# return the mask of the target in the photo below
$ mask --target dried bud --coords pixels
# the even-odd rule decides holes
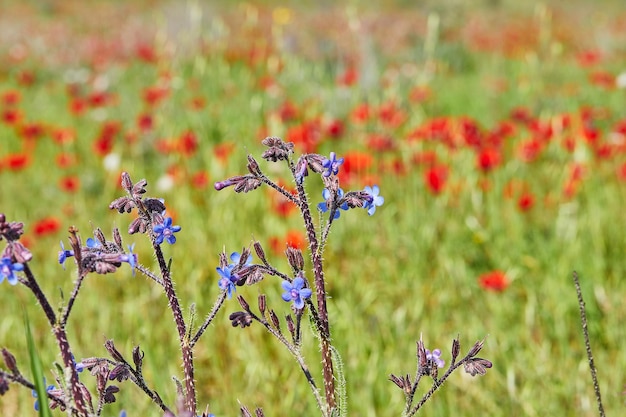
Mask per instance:
[[[32,254],[29,249],[27,249],[24,245],[17,241],[15,241],[9,246],[12,254],[16,261],[23,264],[29,262],[32,258]]]
[[[352,191],[345,194],[343,198],[339,200],[338,205],[339,207],[346,203],[349,208],[360,208],[364,207],[369,204],[370,204],[373,199],[371,195],[363,191]]]
[[[128,233],[130,234],[141,233],[145,233],[147,229],[147,225],[145,219],[144,219],[140,217],[136,217],[131,223],[128,228]]]
[[[278,332],[281,333],[280,324],[278,317],[274,311],[275,310],[270,310],[269,315],[270,313],[270,319],[273,325]]]
[[[100,228],[96,228],[93,233],[94,233],[94,237],[100,242],[103,247],[106,247],[107,242],[104,234]]]
[[[307,162],[306,155],[302,155],[298,160],[294,168],[294,174],[296,181],[300,184],[302,184],[304,177],[308,176]]]
[[[108,404],[116,401],[115,394],[119,392],[119,388],[115,385],[111,385],[106,387],[103,397],[104,398],[104,402]]]
[[[475,344],[468,353],[469,358],[470,357],[473,357],[479,353],[482,348],[484,344],[484,340],[480,341],[477,341]]]
[[[471,358],[464,364],[464,368],[466,372],[472,376],[481,375],[481,376],[486,374],[488,368],[490,368],[494,365],[488,360],[480,358]]]
[[[262,155],[263,158],[269,161],[275,162],[279,160],[287,160],[289,156],[293,151],[294,147],[294,144],[290,142],[283,142],[281,138],[275,137],[267,137],[262,141],[263,145],[267,146],[268,148]]]
[[[126,172],[122,172],[121,177],[121,185],[123,189],[130,193],[133,186],[133,184],[129,174]]]
[[[258,417],[264,417],[264,414],[261,408],[256,408],[255,411],[255,416]]]
[[[114,209],[121,213],[130,213],[134,207],[136,207],[135,203],[132,199],[127,196],[125,196],[116,199],[109,204],[109,209]]]
[[[258,164],[256,160],[250,155],[247,156],[248,161],[247,168],[250,173],[256,176],[258,176],[262,175],[262,173]]]
[[[293,269],[297,272],[304,270],[304,260],[302,252],[300,249],[288,246],[285,252],[287,257],[288,262]]]
[[[266,307],[266,295],[264,294],[260,294],[258,297],[258,307],[261,314],[262,315],[264,316],[265,315]]]
[[[307,154],[306,157],[308,164],[309,168],[314,172],[317,173],[321,173],[324,171],[323,162],[326,158],[324,156],[317,154]]]
[[[143,179],[139,181],[132,187],[131,194],[132,196],[137,199],[141,198],[142,194],[146,193],[145,187],[147,186],[147,182],[146,179]]]
[[[253,417],[249,410],[246,406],[241,406],[243,407],[240,407],[241,416],[244,417]]]
[[[254,190],[262,185],[262,181],[260,179],[253,177],[248,177],[234,186],[234,191],[238,193],[242,192],[246,193]]]
[[[141,370],[143,362],[144,354],[144,352],[140,350],[139,346],[135,346],[133,349],[132,353],[133,361],[137,369],[137,370]]]
[[[418,364],[420,369],[426,367],[427,363],[427,356],[426,354],[424,345],[422,340],[417,341],[417,352]]]
[[[104,346],[114,360],[118,362],[125,362],[124,358],[114,345],[114,341],[110,339],[105,342]]]
[[[146,198],[142,200],[142,201],[145,208],[150,214],[155,214],[155,213],[160,215],[162,213],[166,210],[166,207],[162,200],[155,198]]]
[[[296,327],[292,317],[289,313],[285,317],[286,322],[288,330],[290,333],[292,337],[295,341],[296,335]]]
[[[18,368],[17,365],[15,357],[5,348],[2,348],[2,355],[5,365],[9,371],[10,370],[14,375],[19,375],[20,373]]]
[[[114,241],[119,248],[122,248],[123,246],[122,238],[121,237],[119,230],[116,226],[113,230],[113,235]]]
[[[263,263],[267,265],[268,263],[265,256],[265,253],[260,242],[256,241],[255,241],[253,245],[253,246],[258,257]]]
[[[412,385],[410,380],[410,376],[408,374],[403,376],[399,377],[393,374],[391,374],[389,378],[390,380],[406,393],[409,394],[412,390]]]
[[[238,327],[244,328],[250,326],[253,320],[252,316],[248,312],[239,311],[241,312],[236,312],[229,315],[229,320],[231,320],[231,325],[234,327]]]
[[[3,237],[9,241],[17,241],[24,231],[23,228],[23,223],[19,222],[6,222],[6,218],[5,221],[0,222],[0,238]]]
[[[244,296],[239,295],[237,298],[238,301],[242,307],[246,312],[250,312],[250,308],[248,303],[247,302],[243,297]]]
[[[108,378],[110,380],[116,380],[119,382],[123,382],[123,381],[128,379],[130,375],[130,373],[128,367],[124,364],[117,364],[110,372]]]
[[[454,364],[460,352],[460,342],[458,338],[458,337],[453,340],[451,353],[452,355],[452,364]]]

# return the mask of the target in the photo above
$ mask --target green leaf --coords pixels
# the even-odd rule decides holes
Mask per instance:
[[[43,367],[39,356],[36,350],[31,331],[27,314],[24,312],[24,320],[26,332],[27,345],[30,359],[31,369],[39,403],[39,417],[52,417],[48,404],[46,385],[44,381],[44,376]]]

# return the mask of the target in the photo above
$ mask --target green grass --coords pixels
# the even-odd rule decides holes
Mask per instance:
[[[108,211],[108,203],[121,194],[117,181],[119,170],[126,169],[134,180],[147,177],[149,195],[163,197],[183,229],[175,246],[164,246],[166,257],[172,257],[176,288],[186,312],[193,302],[201,316],[211,308],[218,293],[216,268],[220,251],[233,252],[257,238],[269,249],[269,238],[302,226],[298,215],[281,218],[272,211],[267,188],[244,195],[190,187],[188,176],[206,169],[212,182],[245,172],[245,154],[261,155],[261,128],[284,138],[290,126],[319,117],[343,118],[347,133],[339,140],[324,139],[318,152],[367,150],[367,135],[381,132],[393,138],[396,150],[372,153],[380,167],[372,168],[386,201],[371,219],[362,211],[344,213],[333,228],[325,256],[333,339],[345,363],[350,416],[400,416],[404,395],[387,379],[390,374],[414,373],[415,341],[422,336],[428,348],[441,347],[448,362],[452,338],[459,336],[464,352],[478,339],[487,338],[482,354],[495,364],[485,377],[473,378],[458,372],[423,410],[430,415],[592,416],[596,414],[571,273],[578,270],[587,304],[591,338],[607,415],[618,415],[623,408],[626,356],[623,350],[626,280],[624,226],[626,194],[614,171],[626,160],[622,150],[608,160],[596,159],[582,141],[576,154],[566,153],[555,138],[534,163],[524,163],[515,156],[518,145],[530,136],[522,127],[503,144],[503,163],[488,175],[477,171],[474,151],[466,147],[453,151],[434,143],[408,141],[409,133],[434,117],[471,117],[487,129],[508,118],[511,110],[522,105],[543,121],[565,112],[574,118],[572,134],[579,135],[576,114],[584,105],[601,114],[596,121],[606,141],[611,127],[622,118],[624,90],[606,90],[588,83],[589,69],[578,67],[569,48],[543,54],[534,49],[516,57],[475,51],[461,40],[441,37],[434,51],[429,87],[434,96],[420,105],[409,100],[409,91],[420,77],[396,70],[406,64],[422,75],[426,69],[421,37],[397,56],[387,56],[378,43],[372,50],[376,72],[388,83],[376,82],[374,89],[337,87],[335,80],[343,65],[335,54],[312,61],[306,51],[271,53],[283,65],[280,73],[224,53],[231,39],[221,39],[203,54],[161,60],[157,66],[130,59],[108,65],[103,72],[118,103],[77,118],[68,112],[64,66],[47,66],[34,59],[0,69],[0,92],[19,89],[26,120],[75,129],[77,140],[61,148],[47,136],[38,140],[31,165],[20,172],[0,169],[0,210],[11,220],[25,221],[34,256],[30,265],[55,306],[71,293],[74,277],[71,263],[65,271],[54,261],[67,225],[77,225],[85,240],[96,225],[108,236],[113,225],[124,231],[133,218]],[[200,408],[207,402],[217,416],[234,415],[240,404],[263,407],[267,415],[316,415],[315,403],[301,373],[286,351],[257,325],[245,330],[231,328],[227,316],[239,306],[230,299],[195,351]],[[125,355],[138,343],[145,352],[144,375],[170,405],[175,403],[172,375],[181,376],[176,332],[164,296],[147,280],[123,267],[116,275],[88,276],[67,328],[76,357],[105,356],[104,341],[110,337]],[[37,304],[24,286],[11,287],[4,282],[0,294],[3,316],[0,326],[0,344],[14,353],[22,370],[28,370],[22,311],[26,309],[45,371],[61,359]],[[135,117],[147,108],[140,98],[143,89],[154,84],[165,70],[175,78],[170,96],[154,109],[155,130],[129,146],[119,134],[113,150],[121,159],[120,168],[108,172],[91,147],[101,127],[100,117],[121,122],[123,133],[135,130]],[[433,196],[422,182],[424,168],[411,162],[415,152],[431,148],[452,169],[444,193]],[[392,100],[406,113],[406,122],[392,128],[375,119],[363,125],[350,122],[351,110],[364,101],[375,107]],[[124,407],[132,415],[157,415],[157,409],[127,381],[116,403],[105,413],[113,417]],[[189,158],[156,152],[154,140],[177,137],[187,130],[195,131],[200,143],[198,152]],[[263,292],[280,317],[289,312],[278,283],[267,279],[257,286],[237,289],[250,301]],[[0,399],[0,415],[33,414],[30,391],[14,387]],[[535,208],[523,214],[503,190],[511,180],[526,181],[536,198]],[[561,192],[572,160],[585,162],[588,170],[575,197],[565,199]],[[498,268],[505,271],[512,284],[502,293],[487,292],[478,285],[478,275]],[[0,123],[0,158],[20,149],[22,142],[14,128]],[[53,235],[36,238],[30,225],[49,214],[58,217],[63,227]],[[320,385],[317,342],[305,331],[304,352]],[[157,191],[157,181],[169,167],[178,167],[183,178],[171,190]],[[275,113],[286,98],[299,107],[298,121],[282,123]],[[56,184],[66,173],[80,177],[81,188],[78,194],[63,193]],[[136,242],[140,262],[155,267],[146,239],[124,236],[126,243]],[[75,153],[79,163],[64,173],[53,161],[60,150]],[[235,152],[223,163],[212,154],[216,144],[232,142]],[[24,69],[35,70],[37,82],[28,88],[17,84],[16,77]],[[257,88],[260,76],[272,76],[280,87],[276,94]],[[616,73],[624,66],[623,58],[612,58],[598,68]],[[229,35],[238,42],[261,42],[251,30]],[[310,200],[320,201],[321,183],[308,179]],[[188,102],[197,95],[206,99],[205,109],[190,111]],[[396,176],[388,165],[401,160],[407,173]],[[490,190],[482,191],[477,184],[487,176]],[[496,90],[497,80],[506,80],[506,90]],[[287,180],[287,171],[281,168],[275,175]],[[288,267],[276,254],[271,260]],[[369,185],[355,181],[353,188]]]

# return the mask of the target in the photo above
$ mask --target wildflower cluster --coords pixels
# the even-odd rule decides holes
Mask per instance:
[[[273,298],[262,293],[257,297],[255,309],[242,294],[235,297],[241,309],[228,315],[233,327],[246,328],[256,323],[268,331],[293,357],[302,371],[322,416],[345,415],[347,402],[344,394],[346,383],[339,353],[332,343],[323,260],[330,229],[341,212],[362,207],[370,217],[385,203],[377,184],[346,193],[340,186],[339,175],[344,159],[331,152],[329,158],[312,152],[295,158],[293,144],[271,136],[262,142],[266,147],[262,158],[269,162],[283,163],[292,175],[295,191],[289,191],[266,176],[254,157],[248,156],[247,173],[215,183],[216,191],[231,187],[238,193],[247,193],[266,185],[301,211],[306,237],[306,247],[287,246],[285,254],[290,270],[282,271],[274,266],[260,242],[256,240],[239,252],[220,253],[217,268],[219,294],[213,307],[199,326],[194,325],[196,313],[186,319],[172,279],[171,262],[166,262],[162,247],[164,242],[174,245],[181,229],[168,214],[163,200],[146,196],[147,180],[133,182],[127,173],[121,174],[121,184],[126,194],[109,203],[109,208],[123,214],[135,212],[136,217],[128,224],[128,235],[144,234],[150,242],[158,268],[154,271],[139,263],[139,255],[134,252],[135,244],[124,244],[121,232],[115,227],[109,241],[99,227],[84,242],[77,228],[69,227],[69,247],[61,240],[57,260],[64,270],[70,260],[74,261],[78,278],[67,302],[59,309],[53,308],[28,265],[34,256],[18,241],[23,232],[23,223],[10,222],[0,213],[0,239],[8,243],[0,256],[0,282],[7,280],[11,285],[24,284],[34,295],[53,331],[63,363],[54,369],[55,385],[46,385],[43,375],[36,375],[39,385],[27,380],[20,371],[13,355],[4,348],[2,354],[7,370],[0,369],[0,395],[7,391],[11,382],[33,389],[36,410],[44,406],[66,410],[69,415],[80,417],[101,416],[105,406],[116,401],[120,387],[129,380],[154,403],[165,417],[198,417],[197,390],[195,384],[194,348],[220,310],[237,293],[237,287],[256,285],[268,278],[269,284],[281,292],[280,298],[290,305],[272,308]],[[147,277],[162,291],[165,303],[170,310],[178,337],[183,376],[176,380],[178,397],[175,406],[167,405],[162,396],[143,375],[144,353],[138,344],[128,356],[118,350],[112,339],[103,344],[108,356],[89,356],[76,361],[66,331],[67,323],[84,280],[91,274],[109,274],[117,272],[126,262],[134,275],[138,272]],[[457,362],[460,344],[455,338],[449,367],[444,376],[438,379],[438,371],[446,364],[440,349],[429,351],[418,341],[418,370],[415,377],[391,375],[390,379],[405,392],[407,400],[405,415],[412,416],[453,371],[462,364],[470,375],[483,375],[492,363],[476,356],[483,343],[477,343],[466,357]],[[304,334],[302,320],[309,319],[320,343],[323,391],[301,351]],[[304,182],[311,172],[323,182],[323,202],[318,203],[319,225],[314,222]],[[433,388],[421,401],[412,405],[417,386],[423,376],[433,377]],[[241,416],[252,417],[252,413],[245,405],[240,407]],[[303,250],[309,251],[312,267],[308,270]],[[260,407],[253,411],[256,417],[265,415]],[[95,378],[95,384],[85,384],[83,378]],[[201,417],[212,417],[207,407]],[[288,315],[277,312],[290,307]],[[87,386],[95,386],[92,392]]]

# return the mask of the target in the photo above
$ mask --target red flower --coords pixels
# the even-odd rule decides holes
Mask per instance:
[[[59,145],[63,145],[68,144],[73,142],[75,138],[75,133],[72,129],[68,128],[58,128],[53,130],[52,135],[53,140]]]
[[[296,119],[298,115],[298,110],[296,106],[290,101],[286,100],[281,106],[278,112],[280,119],[284,122],[290,121]]]
[[[46,217],[34,224],[34,232],[36,236],[41,237],[46,235],[53,234],[58,232],[60,228],[60,222],[57,218],[53,217]]]
[[[488,172],[492,170],[499,165],[501,160],[500,153],[497,149],[491,148],[482,149],[477,156],[477,164],[479,169],[484,172]]]
[[[326,135],[334,139],[340,138],[343,134],[345,129],[344,124],[341,120],[337,119],[333,119],[326,127]]]
[[[143,92],[143,100],[149,105],[156,105],[165,98],[166,98],[169,93],[169,88],[154,86],[156,87],[152,87],[146,88]]]
[[[269,239],[269,243],[272,250],[275,254],[283,253],[287,246],[299,249],[304,249],[306,244],[306,240],[303,234],[298,230],[293,229],[287,232],[284,238],[280,238],[276,236],[274,236]]]
[[[78,177],[74,176],[67,176],[60,179],[59,186],[63,191],[70,193],[72,193],[77,192],[80,186],[80,181]]]
[[[23,169],[30,164],[31,158],[29,154],[25,153],[17,153],[13,154],[6,155],[3,165],[9,169],[14,171],[18,171]]]
[[[199,171],[192,175],[191,180],[191,184],[194,188],[199,189],[207,188],[206,187],[209,182],[209,176],[207,172],[205,171]]]
[[[45,132],[44,126],[39,123],[28,123],[21,126],[20,131],[20,136],[27,140],[34,140],[39,138],[43,136]]]
[[[144,43],[140,43],[136,48],[135,52],[137,57],[141,60],[147,63],[155,63],[157,60],[157,55],[153,47],[153,46]]]
[[[144,114],[140,114],[137,118],[137,125],[142,132],[147,132],[153,129],[153,124],[154,124],[152,115],[148,113],[142,113]]]
[[[448,174],[448,167],[443,165],[430,167],[425,173],[424,179],[427,186],[430,192],[436,195],[442,192],[447,180]]]
[[[206,99],[203,97],[199,96],[191,99],[190,106],[193,110],[201,110],[205,108],[206,106]]]
[[[80,98],[74,98],[70,101],[69,105],[69,109],[72,114],[76,116],[83,114],[86,111],[87,107],[87,103],[84,99]]]
[[[178,149],[181,154],[188,157],[194,155],[198,148],[198,140],[194,132],[190,131],[185,131],[181,136],[178,141]]]
[[[518,202],[518,207],[522,212],[526,212],[530,210],[531,210],[534,205],[535,201],[535,199],[532,193],[528,192],[525,192],[519,197]]]
[[[479,283],[482,288],[489,291],[501,292],[507,288],[509,284],[505,273],[499,270],[495,270],[490,272],[483,274],[478,278]]]
[[[9,106],[13,106],[19,103],[21,98],[20,92],[16,90],[11,90],[7,91],[2,94],[2,98],[1,100],[4,105]]]
[[[338,84],[346,86],[351,86],[355,84],[358,80],[359,76],[358,71],[353,67],[348,67],[344,72],[344,73],[339,76],[337,80]]]
[[[230,142],[224,142],[219,144],[214,147],[213,152],[216,158],[223,164],[227,163],[230,156],[234,149],[234,144]]]
[[[363,123],[367,121],[370,117],[371,116],[371,112],[370,108],[368,104],[363,103],[363,104],[358,105],[352,112],[352,120],[356,123]]]
[[[61,153],[56,156],[56,164],[61,168],[67,168],[71,166],[76,164],[77,162],[76,156],[74,154],[66,153]]]
[[[8,109],[3,111],[2,118],[5,124],[10,125],[14,125],[18,124],[21,120],[23,116],[22,117],[22,112],[18,109]]]

